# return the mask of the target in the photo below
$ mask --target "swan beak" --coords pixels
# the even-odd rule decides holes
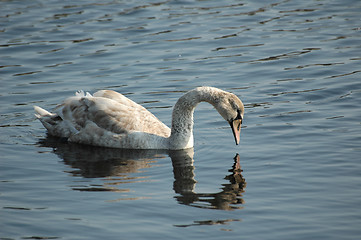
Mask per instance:
[[[232,129],[233,134],[235,139],[236,145],[238,145],[240,141],[240,136],[242,121],[242,119],[236,119],[234,120],[229,122]]]

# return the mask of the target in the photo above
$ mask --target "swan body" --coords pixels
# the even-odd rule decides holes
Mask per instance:
[[[107,147],[133,149],[168,149],[172,150],[185,149],[193,147],[193,116],[194,110],[198,103],[205,101],[213,105],[224,119],[230,123],[235,138],[236,144],[239,144],[241,127],[244,111],[244,107],[242,101],[234,94],[212,87],[198,87],[184,94],[177,102],[174,107],[172,117],[172,127],[169,128],[145,108],[131,100],[121,94],[111,90],[100,90],[92,95],[83,91],[77,92],[75,96],[68,98],[51,113],[37,106],[34,105],[35,115],[41,122],[48,131],[50,135],[67,138],[71,142]]]

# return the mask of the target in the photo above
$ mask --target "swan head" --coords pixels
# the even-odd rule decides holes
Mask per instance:
[[[236,95],[232,93],[224,92],[215,104],[214,106],[223,118],[230,124],[235,140],[236,145],[238,145],[240,141],[240,135],[242,122],[244,114],[244,106],[242,102]]]

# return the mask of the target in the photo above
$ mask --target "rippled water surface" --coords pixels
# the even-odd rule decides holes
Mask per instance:
[[[160,1],[56,1],[0,1],[0,224],[0,239],[329,239],[360,239],[361,235],[361,25],[361,2],[356,0],[274,1]],[[195,148],[190,150],[174,152],[152,151],[131,151],[97,148],[67,143],[60,139],[48,137],[45,130],[33,115],[33,105],[51,109],[79,89],[91,92],[101,89],[114,89],[146,107],[169,126],[173,103],[185,92],[200,85],[214,86],[237,94],[245,102],[246,110],[240,145],[236,146],[229,126],[210,105],[201,103],[195,111]]]

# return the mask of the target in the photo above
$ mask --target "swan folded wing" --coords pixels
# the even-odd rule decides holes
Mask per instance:
[[[126,104],[130,101],[124,101],[121,103],[112,99],[103,97],[83,97],[81,98],[73,97],[67,99],[63,105],[61,114],[63,119],[66,120],[71,121],[77,131],[82,131],[88,125],[92,123],[99,127],[99,128],[115,134],[128,134],[135,131],[149,133],[164,137],[168,137],[170,134],[170,129],[156,118],[156,117],[147,110],[136,103]]]
[[[112,90],[100,90],[93,94],[94,97],[101,97],[111,99],[119,103],[136,109],[141,110],[139,109],[146,110],[145,108],[140,105],[136,103],[130,99],[119,93]]]
[[[135,102],[121,94],[112,90],[101,90],[94,93],[94,97],[98,97],[107,98],[115,101],[121,104],[129,107],[135,112],[139,113],[140,118],[136,121],[140,121],[140,122],[144,127],[143,132],[153,133],[167,137],[170,135],[170,128],[168,127],[150,112],[147,109]],[[142,120],[140,119],[143,119],[143,123],[141,122]]]

